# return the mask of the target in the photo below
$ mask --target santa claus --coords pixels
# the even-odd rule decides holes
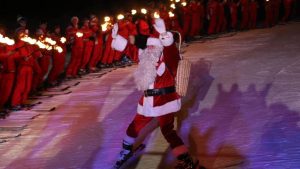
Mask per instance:
[[[165,22],[161,19],[155,19],[153,25],[154,31],[150,36],[144,35],[139,35],[129,38],[130,43],[135,44],[139,49],[139,64],[134,76],[135,81],[138,89],[144,93],[140,100],[137,107],[137,113],[130,125],[128,127],[126,133],[127,134],[123,141],[123,147],[118,160],[115,165],[117,169],[133,155],[133,145],[142,128],[146,126],[153,118],[157,118],[162,133],[170,145],[172,152],[177,158],[177,163],[175,168],[186,169],[191,169],[196,167],[185,145],[174,129],[174,113],[180,110],[181,106],[180,96],[176,93],[175,86],[175,79],[180,58],[178,50],[175,45],[172,33],[166,31]],[[112,48],[121,51],[125,49],[127,45],[127,40],[118,34],[118,27],[116,23],[112,31],[113,42],[112,43]]]

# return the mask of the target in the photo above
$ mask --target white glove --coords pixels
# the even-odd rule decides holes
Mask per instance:
[[[116,38],[117,37],[118,29],[118,23],[115,23],[112,30],[112,38]]]

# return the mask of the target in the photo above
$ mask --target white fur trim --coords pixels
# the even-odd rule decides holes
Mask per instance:
[[[169,46],[173,44],[174,42],[173,34],[170,32],[167,32],[160,34],[159,39],[160,39],[163,46]]]
[[[159,106],[157,106],[153,107],[153,97],[144,97],[144,105],[142,105],[138,104],[137,111],[137,113],[143,115],[147,117],[156,117],[179,111],[181,107],[181,99],[174,100],[167,103],[163,105]]]
[[[166,66],[164,62],[162,62],[159,66],[157,70],[157,74],[158,76],[162,76],[165,71]]]
[[[116,38],[114,38],[112,42],[111,47],[116,50],[121,52],[125,50],[126,47],[128,42],[125,38],[120,35],[117,35]]]
[[[124,141],[130,145],[131,145],[135,143],[135,138],[131,137],[127,135],[126,135],[124,139]]]
[[[161,33],[165,33],[166,31],[166,27],[163,19],[159,18],[156,18],[154,21],[153,27],[154,27],[157,32],[161,34]]]
[[[159,40],[161,39],[149,37],[147,40],[147,46],[156,46],[163,47],[163,45],[161,41]]]

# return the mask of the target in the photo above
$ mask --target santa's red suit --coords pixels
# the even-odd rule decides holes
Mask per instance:
[[[16,73],[16,69],[15,60],[16,58],[14,54],[12,53],[8,53],[14,50],[14,45],[10,46],[6,45],[7,46],[2,46],[0,52],[0,76],[0,108],[2,108],[8,101],[10,96],[11,96],[15,78]]]
[[[77,76],[80,65],[80,64],[82,57],[84,44],[83,41],[83,37],[81,36],[77,36],[81,33],[83,33],[75,26],[69,26],[66,31],[66,35],[67,41],[70,45],[71,43],[71,60],[67,68],[66,72],[66,76],[69,77],[75,77]]]
[[[180,111],[181,105],[180,97],[175,90],[175,77],[177,72],[177,68],[180,58],[178,50],[175,45],[172,33],[166,31],[164,23],[162,19],[155,19],[154,24],[155,32],[146,39],[145,45],[137,45],[146,47],[139,53],[140,62],[134,77],[136,83],[139,90],[143,91],[143,95],[138,104],[137,113],[134,119],[127,129],[127,135],[124,141],[129,144],[133,144],[141,129],[149,123],[153,118],[157,118],[163,135],[169,143],[175,156],[182,154],[187,152],[187,148],[184,146],[183,142],[174,129],[174,112]],[[112,47],[117,50],[121,51],[125,49],[127,44],[126,39],[119,35],[117,35],[117,29],[115,26],[112,32],[113,39]]]

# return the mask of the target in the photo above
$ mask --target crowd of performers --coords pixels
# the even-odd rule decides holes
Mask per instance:
[[[176,0],[171,1],[167,3],[152,4],[148,9],[141,8],[138,10],[133,10],[127,11],[124,15],[120,14],[116,16],[107,16],[103,20],[92,14],[88,17],[81,20],[75,16],[70,19],[70,25],[64,30],[58,25],[54,26],[52,30],[48,30],[47,22],[41,22],[39,26],[36,30],[29,33],[27,26],[27,19],[23,17],[18,17],[17,20],[19,26],[15,31],[15,37],[11,39],[7,37],[3,29],[0,30],[0,108],[2,113],[9,112],[5,110],[22,110],[26,106],[26,101],[30,95],[34,95],[40,91],[50,87],[59,85],[63,80],[68,79],[79,78],[83,75],[92,72],[96,72],[103,68],[120,66],[138,62],[138,50],[136,46],[132,45],[128,45],[125,51],[121,52],[116,51],[111,47],[112,39],[111,31],[113,24],[118,23],[119,27],[119,34],[127,39],[138,34],[147,35],[151,34],[152,30],[152,19],[158,17],[162,18],[166,24],[167,30],[172,30],[180,32],[184,40],[188,42],[201,35],[209,35],[236,30],[244,30],[256,28],[258,8],[263,8],[265,13],[264,22],[264,27],[272,27],[280,21],[286,22],[290,18],[293,5],[293,0],[267,0],[263,3],[259,3],[255,0],[211,0],[207,1],[199,0],[184,1]]]

